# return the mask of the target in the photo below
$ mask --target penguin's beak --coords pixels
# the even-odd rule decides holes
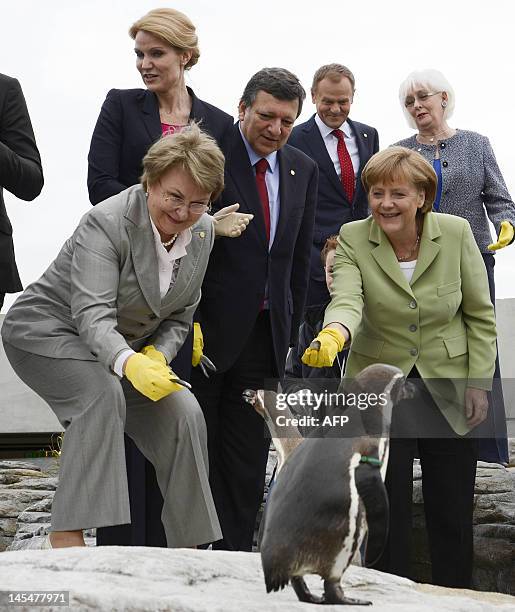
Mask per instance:
[[[386,490],[381,475],[379,468],[368,463],[360,463],[355,472],[355,481],[358,492],[364,504],[366,513],[366,518],[368,526],[368,535],[365,559],[365,565],[368,567],[373,566],[379,559],[386,545],[388,533],[389,513],[388,499]]]

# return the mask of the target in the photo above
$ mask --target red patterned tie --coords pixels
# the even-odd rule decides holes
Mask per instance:
[[[269,165],[266,159],[262,158],[255,164],[256,176],[256,184],[262,206],[267,239],[268,242],[270,238],[270,214],[268,193],[265,178],[266,172],[269,166]]]
[[[331,133],[338,139],[337,150],[341,172],[341,180],[344,190],[347,195],[349,202],[352,203],[354,192],[355,176],[351,158],[344,141],[344,134],[342,130],[336,129]]]

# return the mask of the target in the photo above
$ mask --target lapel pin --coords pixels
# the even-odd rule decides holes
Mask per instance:
[[[366,138],[369,136],[367,135],[369,134],[365,133],[362,135]]]
[[[291,168],[290,173],[292,176],[295,176],[295,171],[292,169]]]
[[[204,238],[205,237],[205,233],[206,232],[203,231],[199,232],[199,236],[200,238]]]

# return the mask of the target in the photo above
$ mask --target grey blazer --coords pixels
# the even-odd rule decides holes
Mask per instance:
[[[455,135],[438,143],[442,169],[442,193],[439,212],[451,214],[468,220],[481,253],[492,253],[486,248],[492,241],[487,217],[492,221],[498,236],[502,220],[509,220],[515,227],[515,206],[506,186],[488,138],[475,132],[458,129]],[[414,135],[395,144],[418,151],[432,164],[434,158],[435,146],[418,143]]]
[[[110,370],[121,351],[130,347],[137,351],[146,344],[153,344],[170,360],[176,355],[190,328],[194,312],[200,300],[200,290],[214,239],[212,219],[205,214],[191,229],[193,235],[185,256],[181,259],[175,283],[162,300],[160,296],[157,255],[144,192],[140,185],[136,185],[106,200],[85,214],[74,233],[66,242],[57,257],[40,279],[28,286],[6,315],[2,329],[2,339],[25,351],[51,357],[99,361]]]

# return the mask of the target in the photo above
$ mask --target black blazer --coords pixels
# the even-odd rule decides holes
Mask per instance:
[[[157,96],[146,89],[134,89],[124,90],[112,89],[108,93],[99,115],[92,137],[88,159],[88,190],[91,203],[95,204],[108,198],[139,182],[142,171],[142,160],[149,147],[160,138],[162,134]],[[227,138],[233,124],[233,118],[223,111],[197,98],[192,90],[187,88],[192,100],[190,119],[200,122],[200,127],[216,139],[221,149],[225,152]]]
[[[309,257],[313,231],[318,175],[317,165],[304,154],[287,144],[278,153],[280,177],[280,213],[274,242],[269,253],[263,215],[252,167],[237,124],[233,128],[231,141],[226,160],[225,189],[217,205],[221,207],[239,202],[241,212],[254,213],[254,218],[240,238],[218,238],[215,242],[202,288],[202,297],[198,312],[204,336],[204,351],[213,361],[221,373],[230,368],[240,354],[260,312],[267,282],[273,342],[278,372],[282,377],[288,346],[295,342],[302,319],[309,274]]]
[[[373,154],[379,150],[379,140],[377,130],[370,126],[355,121],[347,120],[356,138],[360,161],[353,201],[349,202],[327,150],[313,115],[308,121],[297,126],[293,130],[288,143],[299,149],[317,162],[320,171],[312,257],[311,255],[311,279],[325,283],[325,277],[320,258],[320,252],[327,238],[332,235],[338,234],[341,226],[347,222],[368,217],[368,207],[367,196],[361,183],[361,173],[364,166]]]
[[[0,294],[17,292],[23,289],[16,266],[12,236],[12,227],[7,214],[3,196],[3,188],[23,200],[30,201],[37,197],[41,191],[44,183],[40,156],[36,143],[28,111],[21,87],[17,79],[0,74]]]

